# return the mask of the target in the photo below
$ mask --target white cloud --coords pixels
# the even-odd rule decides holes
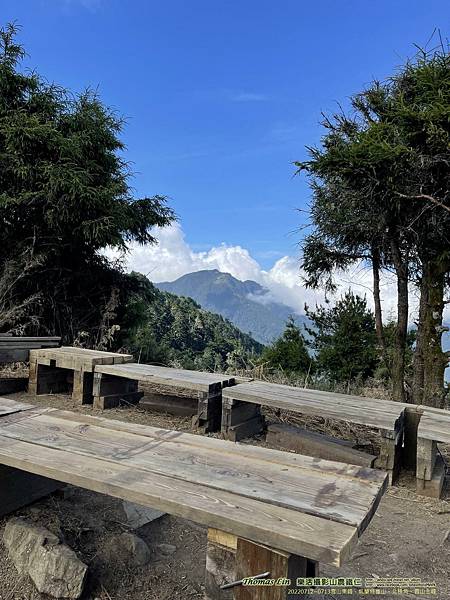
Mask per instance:
[[[239,245],[233,246],[223,243],[206,251],[194,251],[186,241],[181,226],[177,223],[170,227],[156,230],[155,235],[159,241],[158,245],[147,247],[132,246],[130,253],[124,258],[126,269],[138,271],[148,276],[151,281],[157,282],[174,280],[187,273],[207,269],[216,269],[230,274],[242,281],[250,279],[259,283],[270,291],[267,295],[254,297],[254,299],[264,303],[272,300],[284,303],[298,313],[304,313],[304,303],[312,306],[326,302],[324,292],[306,289],[302,281],[298,257],[285,256],[277,260],[269,270],[264,270],[247,249]],[[349,288],[362,295],[366,295],[369,305],[373,305],[370,271],[359,268],[343,273],[339,273],[336,278],[338,282],[338,296]],[[382,292],[384,315],[395,314],[396,293],[394,280],[392,276],[385,275],[382,280]],[[414,299],[413,308],[417,304]]]

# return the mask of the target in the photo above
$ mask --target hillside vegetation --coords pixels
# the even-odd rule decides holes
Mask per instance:
[[[155,284],[161,289],[183,296],[191,297],[204,308],[220,314],[235,324],[238,328],[247,333],[263,344],[269,344],[281,335],[287,321],[293,312],[289,307],[281,303],[271,300],[268,290],[253,280],[240,281],[230,274],[213,269],[189,273],[172,282],[166,282]],[[299,323],[305,322],[305,316],[295,315],[295,320]]]
[[[223,317],[203,309],[192,298],[180,297],[158,289],[142,275],[134,273],[129,276],[138,284],[130,299],[126,311],[128,322],[122,335],[122,340],[126,347],[144,362],[153,362],[191,369],[215,371],[238,370],[246,367],[252,356],[254,360],[264,347],[248,335],[244,333]]]

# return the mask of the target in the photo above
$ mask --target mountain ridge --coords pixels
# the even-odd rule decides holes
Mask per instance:
[[[253,280],[240,281],[229,273],[225,273],[215,269],[197,271],[186,274],[171,282],[154,283],[159,289],[173,293],[177,295],[189,297],[199,303],[203,308],[217,313],[228,319],[242,331],[249,334],[258,341],[264,344],[269,344],[281,334],[288,318],[293,315],[299,323],[307,321],[304,316],[296,315],[292,308],[270,299],[269,290]]]

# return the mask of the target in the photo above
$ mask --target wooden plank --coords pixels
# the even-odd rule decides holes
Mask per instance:
[[[66,368],[71,370],[93,372],[95,365],[104,364],[125,363],[133,360],[132,355],[100,351],[74,347],[65,347],[50,349],[31,350],[30,359],[44,365],[45,364],[50,365],[50,361],[55,361],[53,366],[60,368]]]
[[[147,506],[255,541],[339,566],[348,558],[357,541],[357,528],[266,503],[228,492],[139,469],[130,468],[129,464],[107,461],[94,457],[75,456],[69,451],[8,438],[1,434],[0,439],[0,463],[51,478]]]
[[[57,409],[46,409],[51,416],[84,425],[91,425],[104,428],[108,430],[139,435],[151,440],[155,445],[169,441],[193,448],[202,453],[217,452],[223,455],[231,453],[240,463],[247,463],[249,460],[274,463],[283,467],[287,466],[316,471],[323,474],[332,473],[344,478],[356,479],[361,482],[383,484],[385,478],[384,474],[374,470],[347,464],[323,460],[286,452],[244,444],[232,444],[227,441],[176,431],[161,429],[149,426],[126,422],[83,414],[74,413]]]
[[[303,428],[281,424],[270,424],[267,429],[266,442],[310,456],[330,460],[368,467],[372,467],[376,457],[372,455],[353,449],[351,442],[346,443],[336,438],[315,432],[309,431]]]
[[[150,365],[145,365],[137,363],[128,363],[120,365],[100,365],[95,368],[96,372],[120,377],[133,379],[150,383],[170,386],[184,388],[196,391],[203,391],[212,392],[226,385],[232,385],[234,377],[226,375],[175,369]]]
[[[241,394],[246,393],[253,397],[257,394],[261,394],[265,397],[283,398],[286,401],[293,400],[294,402],[299,398],[306,400],[321,400],[324,406],[338,404],[347,407],[352,407],[359,411],[368,409],[372,410],[375,405],[377,412],[394,416],[401,414],[404,408],[400,403],[358,396],[354,396],[317,390],[263,382],[254,381],[247,384],[240,384],[227,391],[227,396],[231,398],[240,399]]]
[[[12,350],[0,349],[0,363],[25,362],[29,360],[29,355],[30,351],[27,349],[14,349]]]
[[[11,414],[35,408],[31,404],[20,402],[18,402],[2,397],[0,399],[0,416]]]
[[[100,458],[104,460],[119,460],[130,467],[160,474],[169,473],[178,479],[231,492],[250,498],[255,496],[264,502],[298,510],[357,527],[359,531],[363,531],[381,497],[382,489],[378,483],[361,482],[357,479],[346,479],[325,471],[327,461],[323,461],[323,471],[277,466],[272,463],[248,462],[248,470],[251,476],[242,473],[241,465],[231,453],[211,452],[206,455],[182,444],[170,441],[152,444],[145,437],[117,432],[56,418],[47,412],[46,414],[3,426],[0,430],[2,436],[37,444],[54,449],[66,450],[81,456]]]
[[[438,442],[450,443],[450,412],[442,410],[442,414],[433,412],[425,412],[422,417],[418,429],[418,437],[421,438]]]
[[[134,392],[127,392],[120,394],[111,395],[103,396],[95,396],[93,405],[95,409],[104,410],[118,407],[124,404],[136,404],[140,401],[144,394],[144,392],[140,391],[136,391]]]
[[[212,542],[234,550],[238,549],[237,548],[237,537],[235,536],[220,530],[209,527],[207,536],[208,540]]]
[[[32,337],[22,336],[14,336],[7,334],[0,334],[0,342],[4,341],[8,342],[12,340],[18,340],[26,342],[42,341],[43,342],[53,342],[58,343],[61,341],[61,337],[55,336],[40,336],[36,337],[30,336]]]
[[[192,416],[197,414],[197,407],[198,403],[196,399],[189,397],[158,394],[148,394],[146,392],[144,398],[139,403],[139,408],[145,410],[161,413],[184,416]]]
[[[247,384],[241,384],[224,389],[222,397],[226,400],[238,400],[265,405],[310,415],[318,415],[339,420],[343,420],[390,431],[401,429],[404,411],[403,407],[398,407],[395,402],[381,401],[372,405],[372,398],[369,402],[361,403],[357,397],[349,397],[337,394],[330,394],[275,384],[263,384],[256,382],[251,382]]]

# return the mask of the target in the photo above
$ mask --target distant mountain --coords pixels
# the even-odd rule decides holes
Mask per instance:
[[[248,333],[255,339],[264,344],[270,343],[281,334],[288,318],[294,311],[285,305],[277,302],[271,301],[267,298],[268,290],[256,282],[249,280],[242,282],[231,275],[217,270],[204,270],[187,274],[172,282],[166,282],[154,284],[160,289],[177,295],[190,297],[200,304],[203,308],[217,313],[228,319],[242,331]],[[300,323],[307,319],[302,316],[295,316]]]

